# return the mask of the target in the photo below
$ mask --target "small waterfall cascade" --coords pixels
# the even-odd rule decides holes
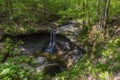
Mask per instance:
[[[56,34],[55,30],[51,30],[50,35],[50,42],[46,50],[45,51],[45,52],[52,53],[55,51],[55,47],[56,43],[55,42]]]

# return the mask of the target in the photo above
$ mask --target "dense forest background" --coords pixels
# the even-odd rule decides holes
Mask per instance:
[[[22,57],[17,58],[17,64],[14,64],[15,58],[9,58],[6,63],[2,63],[2,59],[5,55],[6,51],[7,53],[8,51],[10,56],[14,56],[17,52],[13,50],[22,42],[20,42],[15,45],[13,45],[9,39],[5,41],[5,46],[1,49],[0,58],[0,80],[14,80],[12,79],[21,80],[119,80],[120,78],[120,24],[120,1],[118,0],[0,0],[0,40],[4,34],[8,34],[15,35],[20,34],[33,33],[37,31],[39,29],[47,29],[49,26],[51,29],[55,29],[63,25],[69,24],[71,21],[74,22],[75,27],[80,30],[79,36],[77,36],[75,44],[78,45],[84,49],[86,53],[83,57],[79,58],[81,59],[69,69],[57,74],[53,76],[44,74],[44,72],[39,72],[41,73],[34,72],[34,73],[28,69],[24,69],[19,67],[19,63],[20,65],[22,62],[28,62],[30,61],[32,57],[29,58],[24,56],[21,58]],[[18,52],[20,52],[19,49]]]

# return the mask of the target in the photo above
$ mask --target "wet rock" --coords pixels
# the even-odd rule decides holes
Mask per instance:
[[[25,63],[22,63],[21,66],[22,68],[31,70],[32,71],[36,70],[34,68],[34,67]]]
[[[34,58],[32,61],[36,63],[38,67],[40,65],[41,66],[47,64],[48,64],[46,57],[36,57],[38,58]]]
[[[55,75],[57,73],[62,71],[62,70],[59,64],[57,63],[52,63],[54,64],[49,64],[42,66],[36,68],[37,72],[41,71],[43,69],[45,74],[48,73],[46,74]]]
[[[62,70],[59,64],[55,63],[53,64],[49,64],[49,65],[45,67],[44,72],[51,75],[55,75],[57,73],[61,72]]]
[[[57,55],[59,60],[61,60],[63,65],[67,68],[68,68],[74,64],[83,56],[84,52],[83,52],[78,48],[76,47],[72,49],[62,50],[61,51],[59,50],[61,53],[58,52],[57,54],[59,55]],[[70,47],[71,47],[71,46],[70,45]]]

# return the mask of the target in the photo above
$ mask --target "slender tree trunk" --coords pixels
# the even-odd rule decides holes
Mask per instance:
[[[88,18],[87,20],[87,24],[89,27],[90,23],[90,4],[89,0],[87,0],[86,6],[87,18]]]
[[[96,4],[97,8],[96,16],[99,23],[99,26],[100,32],[103,32],[102,22],[103,16],[103,14],[102,16],[103,12],[101,12],[101,8],[103,11],[103,7],[102,4],[101,6],[102,2],[101,0],[97,0],[97,4],[96,2],[97,6]]]
[[[76,0],[75,10],[75,14],[76,22],[77,23],[78,14],[79,2],[80,1]]]
[[[45,21],[46,11],[45,13],[46,7],[46,0],[43,0],[43,17]]]
[[[10,19],[12,19],[13,15],[12,3],[11,0],[6,0],[6,5],[8,8],[10,15]]]
[[[85,26],[85,2],[83,0],[82,6],[82,10],[83,8],[82,13],[83,11],[82,16],[83,21],[82,22],[83,26]]]
[[[103,31],[105,36],[106,34],[107,36],[107,22],[109,10],[110,0],[104,0],[103,15],[102,13],[101,20],[100,26],[101,24],[101,27],[105,30]]]
[[[97,16],[99,20],[100,17],[100,0],[97,0]]]
[[[107,33],[107,22],[109,11],[110,0],[105,0],[106,5],[105,6],[104,13],[104,17],[103,26],[105,31],[104,32],[105,36]]]

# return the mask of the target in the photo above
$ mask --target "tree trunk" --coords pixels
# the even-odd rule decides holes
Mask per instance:
[[[46,0],[43,0],[43,13],[44,19],[45,21],[46,11],[45,13],[46,7]]]
[[[103,14],[102,13],[101,20],[101,27],[105,30],[103,31],[105,36],[106,34],[107,36],[107,22],[109,10],[110,0],[104,0],[104,1]]]
[[[13,15],[12,3],[11,0],[6,0],[6,5],[8,8],[10,15],[10,19],[12,19]]]
[[[104,15],[104,21],[103,26],[105,31],[104,32],[105,36],[107,33],[107,22],[109,10],[110,0],[105,0],[106,6],[105,4]]]
[[[79,6],[79,2],[80,1],[76,0],[76,1],[75,5],[76,3],[75,8],[75,14],[76,22],[77,24],[78,12]]]
[[[82,17],[83,21],[82,22],[83,26],[85,26],[85,19],[84,21],[85,15],[85,2],[83,1],[82,5],[83,9],[82,7],[83,11],[82,9],[83,14],[82,12]]]
[[[96,14],[99,20],[100,17],[100,0],[97,0],[97,12]]]
[[[90,23],[90,4],[89,0],[87,0],[86,6],[87,14],[88,19],[87,20],[87,24],[89,27]]]

